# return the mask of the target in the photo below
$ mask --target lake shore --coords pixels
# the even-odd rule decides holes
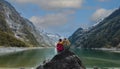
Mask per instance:
[[[24,51],[27,50],[37,49],[48,48],[48,47],[0,47],[0,55],[3,55],[11,53]],[[51,47],[49,47],[49,48],[50,48]]]
[[[120,53],[120,48],[93,48],[94,50],[98,50],[107,51],[111,52]]]
[[[11,53],[24,51],[27,50],[37,49],[48,48],[54,48],[52,47],[6,47],[0,46],[0,55],[3,55]],[[91,48],[94,50],[98,50],[107,51],[111,52],[120,53],[120,47],[119,49],[115,48]]]

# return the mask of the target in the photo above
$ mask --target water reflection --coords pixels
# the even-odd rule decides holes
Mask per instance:
[[[20,52],[10,54],[6,55],[0,56],[0,67],[7,67],[14,68],[29,67],[35,67],[41,64],[44,60],[49,59],[51,59],[56,53],[57,55],[57,52],[55,48],[46,48],[41,49],[37,49],[31,50]],[[103,51],[90,50],[74,49],[70,50],[74,52],[80,57],[81,61],[82,60],[86,67],[92,67],[96,66],[101,67],[120,67],[120,54],[118,53],[114,53]]]
[[[89,50],[77,49],[73,49],[74,52],[78,55],[85,65],[85,66],[90,67],[98,66],[99,67],[120,67],[120,53],[116,53],[104,51],[93,50]]]
[[[0,67],[33,67],[38,65],[44,61],[44,60],[52,58],[55,54],[55,52],[53,48],[48,48],[50,49],[42,49],[30,50],[16,53],[8,54],[9,55],[0,56]]]

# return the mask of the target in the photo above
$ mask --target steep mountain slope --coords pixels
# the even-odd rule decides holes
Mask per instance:
[[[82,30],[78,30],[70,37],[71,43],[72,41],[72,46],[75,46],[85,48],[94,48],[109,47],[117,47],[120,43],[120,8],[118,9],[111,14],[111,15],[106,18],[101,22],[97,25],[93,27],[89,30],[85,32],[85,31],[81,33],[80,31]],[[81,36],[77,36],[79,35],[81,34]]]
[[[44,38],[38,30],[36,30],[35,26],[28,20],[20,16],[20,15],[11,4],[10,4],[4,0],[0,0],[0,31],[3,35],[5,33],[7,36],[10,35],[10,38],[14,38],[14,39],[26,44],[30,46],[50,46],[50,44],[49,44],[45,41],[43,40]],[[7,44],[5,43],[1,43],[1,45]],[[2,40],[3,39],[0,39],[0,43]],[[0,37],[3,37],[2,34]],[[15,44],[14,46],[16,46]]]

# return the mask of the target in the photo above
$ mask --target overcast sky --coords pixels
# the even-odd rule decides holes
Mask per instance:
[[[56,33],[61,35],[65,37],[71,36],[73,32],[80,27],[85,28],[89,27],[94,24],[101,19],[106,17],[108,16],[116,9],[120,6],[120,0],[6,0],[8,1],[14,6],[21,15],[22,16],[28,19],[33,22],[33,23],[38,29],[42,29],[46,32],[51,33]]]

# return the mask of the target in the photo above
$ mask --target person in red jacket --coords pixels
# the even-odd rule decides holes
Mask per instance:
[[[63,51],[64,49],[62,39],[59,39],[59,40],[56,47],[57,49],[58,54],[59,53]]]

